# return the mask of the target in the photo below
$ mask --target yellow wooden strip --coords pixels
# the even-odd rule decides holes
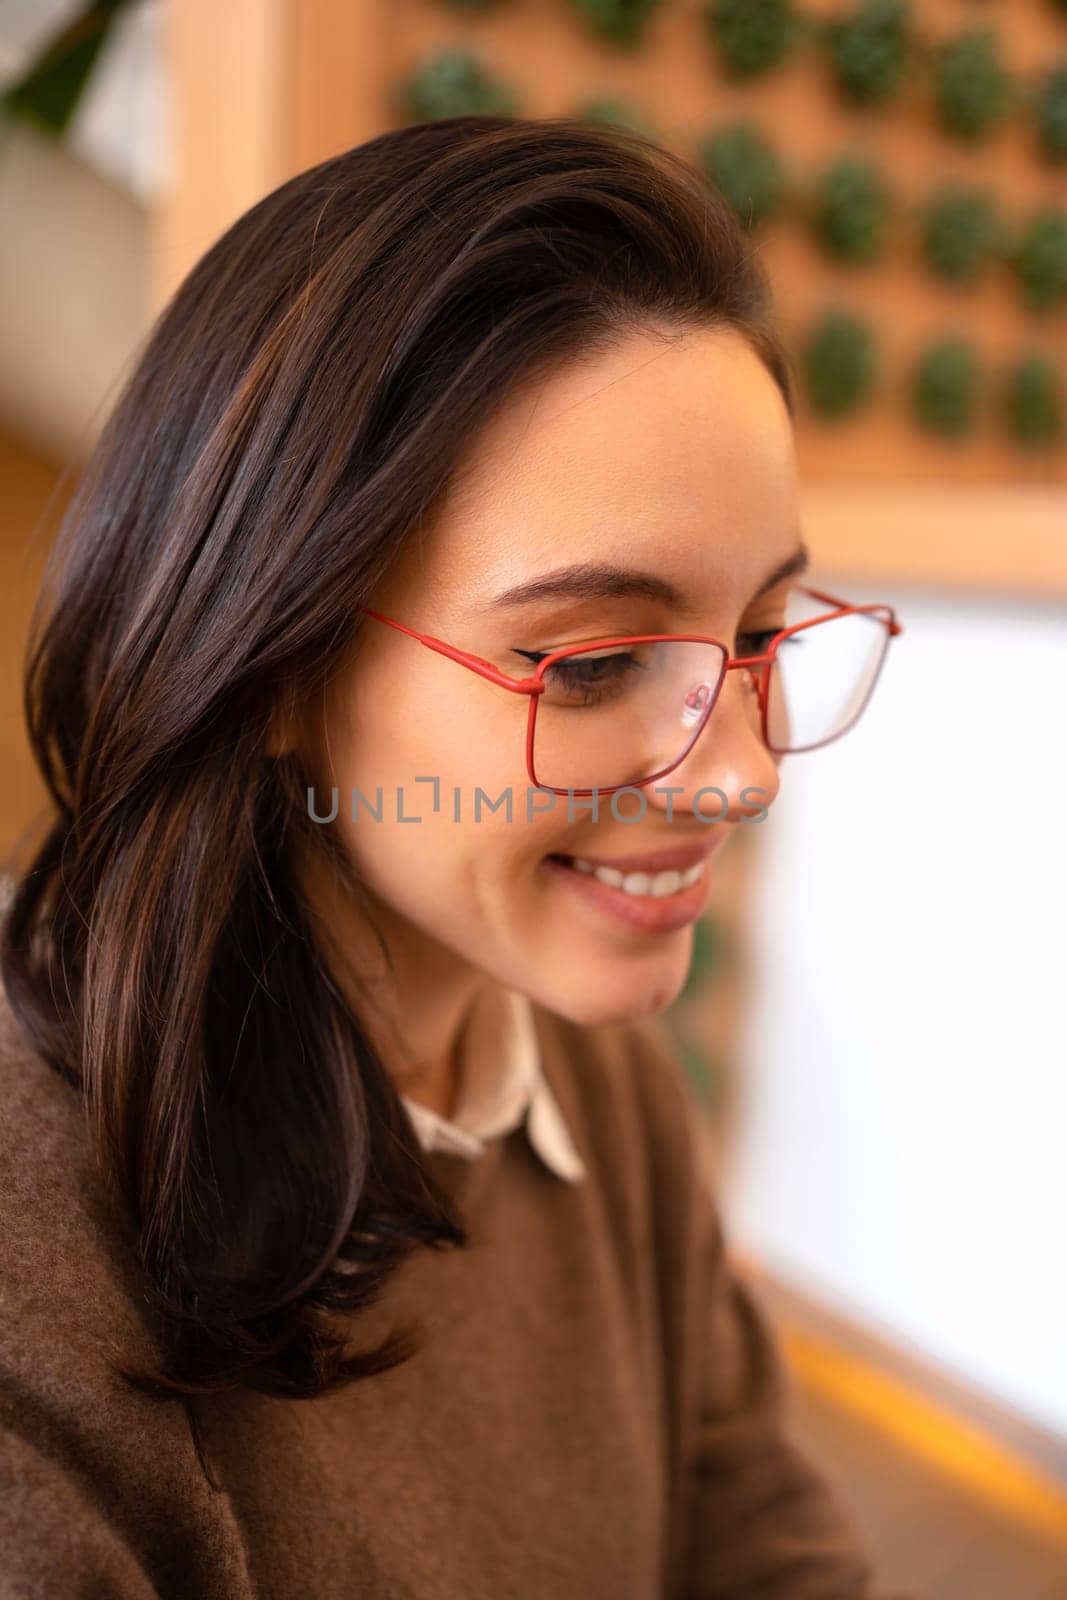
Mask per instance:
[[[799,1380],[832,1401],[900,1440],[906,1447],[1002,1507],[1005,1512],[1045,1530],[1067,1535],[1067,1495],[976,1427],[958,1419],[871,1366],[793,1328],[779,1326],[779,1336],[785,1359]]]
[[[1067,484],[945,484],[801,483],[802,523],[817,575],[849,582],[919,585],[927,592],[959,592],[1061,600],[1067,593]]]

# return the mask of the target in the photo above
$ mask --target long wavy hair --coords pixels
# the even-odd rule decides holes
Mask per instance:
[[[94,1167],[131,1229],[159,1342],[158,1368],[122,1374],[155,1394],[187,1397],[240,1384],[280,1397],[309,1397],[399,1364],[420,1348],[422,1326],[403,1328],[369,1351],[350,1349],[344,1323],[379,1297],[390,1271],[415,1248],[466,1245],[464,1219],[428,1169],[395,1085],[324,959],[297,868],[303,850],[325,852],[357,897],[361,886],[332,828],[311,822],[299,759],[265,749],[277,707],[302,702],[352,648],[359,613],[491,409],[519,378],[642,327],[722,326],[745,336],[793,409],[793,378],[774,323],[766,274],[722,196],[682,159],[635,135],[556,120],[471,115],[392,130],[294,177],[245,212],[197,263],[160,317],[93,453],[59,529],[32,622],[24,688],[28,735],[55,808],[16,877],[3,931],[0,964],[11,1007],[33,1047],[82,1094]]]

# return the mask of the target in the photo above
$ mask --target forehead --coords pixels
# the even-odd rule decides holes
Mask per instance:
[[[474,609],[504,589],[564,563],[609,560],[655,569],[687,589],[711,583],[719,593],[748,597],[771,568],[798,545],[795,464],[791,424],[777,385],[744,339],[731,330],[635,331],[595,356],[570,361],[517,387],[473,440],[420,547],[419,575],[435,587],[438,607]]]

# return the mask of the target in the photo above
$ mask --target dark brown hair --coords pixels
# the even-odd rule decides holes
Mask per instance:
[[[364,604],[491,409],[532,368],[603,346],[630,327],[720,325],[745,335],[793,410],[791,377],[770,316],[766,274],[723,199],[687,163],[634,135],[554,120],[471,115],[391,131],[292,178],[245,213],[196,264],[157,323],[64,517],[35,613],[24,689],[29,736],[57,812],[14,888],[0,958],[11,1006],[34,1047],[84,1095],[92,1152],[105,1186],[132,1232],[162,1346],[159,1372],[128,1376],[160,1393],[190,1395],[240,1383],[277,1396],[311,1396],[402,1362],[417,1348],[422,1328],[403,1330],[368,1352],[347,1349],[342,1319],[377,1300],[391,1268],[418,1246],[465,1245],[464,1223],[429,1172],[395,1086],[323,960],[295,866],[299,849],[324,850],[351,875],[333,832],[308,818],[306,774],[291,754],[273,760],[264,746],[276,707],[321,682],[350,646]]]

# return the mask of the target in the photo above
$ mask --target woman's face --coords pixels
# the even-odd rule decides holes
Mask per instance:
[[[729,671],[711,718],[682,765],[637,796],[601,797],[595,821],[588,801],[532,792],[524,754],[529,697],[501,688],[381,622],[367,618],[353,650],[316,709],[317,812],[329,814],[331,785],[339,790],[338,828],[401,974],[417,985],[482,973],[582,1025],[618,1021],[659,1010],[676,998],[688,971],[693,927],[715,878],[711,853],[778,793],[778,769],[760,736],[751,682],[744,670]],[[610,352],[568,364],[512,393],[473,444],[435,515],[411,540],[371,603],[374,610],[476,655],[517,679],[532,675],[531,653],[623,635],[674,632],[712,635],[738,654],[757,654],[766,641],[746,638],[783,626],[789,578],[759,591],[800,546],[791,425],[776,384],[740,335],[696,328],[683,333],[622,335]],[[578,567],[634,569],[674,588],[678,599],[635,592],[592,594],[566,589],[503,602],[506,591]],[[707,862],[694,884],[672,893],[675,879],[633,879],[631,858],[659,857],[646,872]],[[618,887],[568,862],[611,864],[631,880]],[[603,714],[595,701],[556,711],[574,723]],[[510,789],[513,811],[489,807]],[[591,774],[581,785],[618,781]]]

